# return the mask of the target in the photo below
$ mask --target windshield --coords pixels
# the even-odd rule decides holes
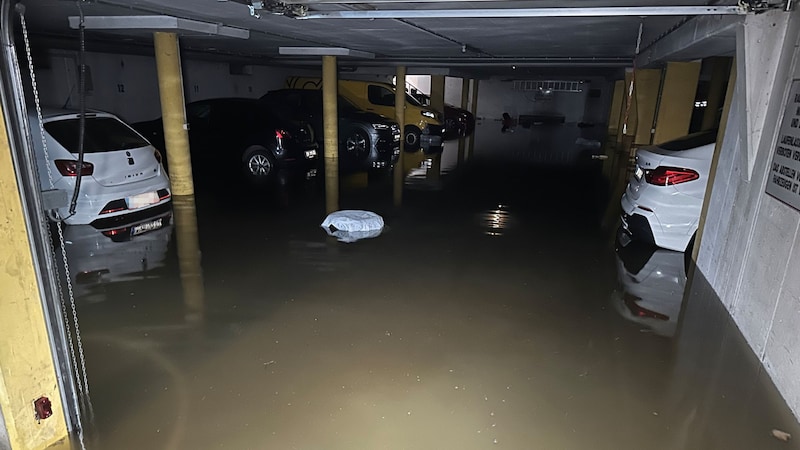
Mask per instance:
[[[420,103],[417,99],[410,95],[411,94],[406,93],[406,101],[414,106],[423,107],[424,105]]]
[[[121,121],[111,117],[86,117],[85,125],[84,153],[97,153],[130,149],[145,147],[150,144]],[[78,153],[79,139],[79,118],[51,121],[44,124],[45,129],[57,142],[71,153]]]

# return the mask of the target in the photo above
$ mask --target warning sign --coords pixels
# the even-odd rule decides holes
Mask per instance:
[[[767,178],[766,192],[800,211],[800,193],[798,189],[800,185],[800,80],[794,80],[791,89],[775,150],[770,171]]]

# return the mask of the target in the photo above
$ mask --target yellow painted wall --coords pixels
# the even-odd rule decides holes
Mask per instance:
[[[33,257],[12,160],[9,141],[2,111],[0,111],[0,404],[9,440],[14,450],[41,449],[68,436],[67,426],[49,342],[43,307],[40,296],[39,281],[34,269]],[[33,402],[42,395],[48,397],[52,403],[53,416],[38,423],[35,419]]]
[[[654,144],[662,143],[686,135],[689,129],[701,67],[701,62],[670,62],[667,66],[663,84],[656,128],[653,140]]]
[[[645,69],[636,71],[635,94],[635,101],[637,106],[638,124],[634,140],[634,145],[647,145],[651,143],[651,135],[653,120],[655,116],[658,101],[661,78],[662,71],[657,69]]]

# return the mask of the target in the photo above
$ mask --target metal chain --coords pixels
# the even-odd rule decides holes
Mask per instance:
[[[56,271],[56,277],[62,310],[64,317],[72,361],[75,368],[80,367],[80,373],[76,373],[76,384],[81,395],[89,396],[89,390],[87,373],[74,294],[68,262],[62,224],[57,212],[55,216],[63,265],[65,270],[65,276],[70,303],[75,333],[74,345],[65,301],[58,271]],[[24,12],[19,11],[21,25],[26,54],[31,80],[37,119],[39,123],[39,133],[42,143],[45,160],[49,162],[49,155],[43,122],[40,98],[34,70],[32,55]],[[46,165],[50,188],[54,188],[53,174],[49,163]],[[74,348],[77,347],[81,366],[78,366]],[[54,248],[51,252],[55,262],[56,255]],[[48,226],[48,235],[53,238]]]

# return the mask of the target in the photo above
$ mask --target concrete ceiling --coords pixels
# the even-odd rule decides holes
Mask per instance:
[[[735,50],[735,26],[742,16],[558,17],[367,19],[302,20],[262,11],[259,18],[251,16],[246,0],[98,0],[79,3],[85,16],[167,15],[250,30],[248,40],[186,32],[181,33],[181,48],[209,57],[262,64],[319,65],[319,57],[280,56],[278,47],[342,47],[375,54],[375,59],[342,59],[340,65],[388,67],[401,63],[418,70],[442,70],[446,73],[477,76],[508,75],[519,69],[544,73],[576,70],[582,73],[629,67],[634,56],[639,27],[642,23],[642,51],[650,51],[646,64],[657,64],[668,58],[692,59],[716,55],[729,55]],[[439,1],[423,0],[415,4],[394,0],[354,0],[350,3],[325,0],[300,0],[311,12],[393,10],[455,10],[499,8],[583,8],[590,7],[665,6],[664,0],[528,0]],[[62,0],[24,0],[35,46],[76,48],[78,32],[69,26],[68,17],[79,15],[78,2]],[[147,52],[152,43],[151,30],[87,30],[87,49],[96,51]],[[705,0],[679,0],[680,6],[704,6],[710,3]],[[712,2],[716,5],[729,5],[736,2]],[[696,33],[701,25],[705,33]]]

